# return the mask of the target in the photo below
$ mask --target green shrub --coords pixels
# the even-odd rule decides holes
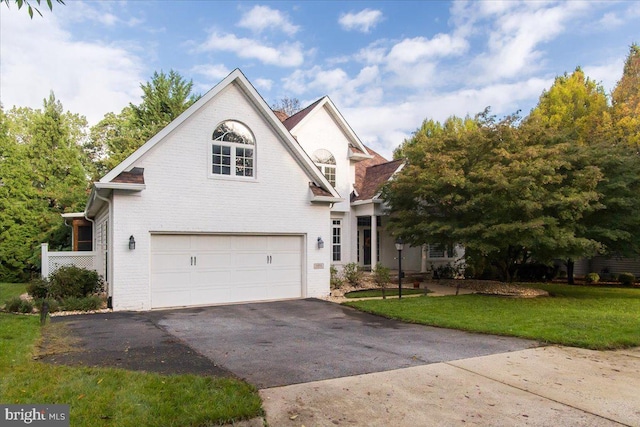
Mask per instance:
[[[594,284],[599,282],[600,281],[600,277],[598,273],[590,273],[586,275],[585,278],[586,283]]]
[[[632,273],[620,273],[618,276],[618,280],[622,285],[629,286],[633,285],[635,282],[635,275]]]
[[[67,297],[61,302],[61,306],[63,310],[68,311],[88,311],[100,309],[104,300],[100,297],[95,295],[80,298],[76,297]]]
[[[347,264],[343,267],[343,275],[344,279],[350,283],[351,285],[355,286],[359,285],[362,278],[362,272],[359,267],[356,263],[352,262]]]
[[[19,297],[14,297],[6,301],[5,308],[6,311],[17,313],[31,313],[33,310],[33,305],[30,301],[23,300]]]
[[[103,292],[104,288],[104,283],[102,279],[96,271],[80,268],[73,266],[63,266],[49,276],[49,295],[60,300],[70,297],[81,298],[90,295]]]
[[[49,306],[48,311],[50,313],[56,312],[60,310],[60,304],[57,300],[50,298],[46,299]],[[35,307],[39,310],[37,311],[42,311],[42,306],[45,299],[41,298],[42,299],[35,300]]]
[[[27,287],[27,291],[32,298],[37,299],[42,299],[46,298],[49,291],[49,283],[46,279],[36,278],[38,279],[33,279],[28,283]]]
[[[342,285],[342,281],[339,274],[337,268],[331,264],[330,269],[330,283],[331,289],[339,289]]]
[[[384,288],[386,284],[391,281],[390,276],[390,268],[384,267],[381,263],[377,263],[374,272],[373,277],[376,284],[382,288]]]

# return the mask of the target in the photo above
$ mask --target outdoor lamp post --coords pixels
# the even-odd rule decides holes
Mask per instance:
[[[400,237],[396,239],[395,246],[398,252],[398,270],[399,290],[399,299],[401,299],[402,295],[402,252],[404,245],[402,238],[400,238]]]

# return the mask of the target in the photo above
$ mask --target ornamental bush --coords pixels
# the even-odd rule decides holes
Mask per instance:
[[[635,275],[632,273],[624,272],[626,273],[620,273],[618,276],[618,280],[622,285],[626,286],[630,286],[634,284],[635,282]]]
[[[6,301],[5,306],[5,310],[9,312],[18,313],[31,313],[33,310],[33,305],[30,301],[23,300],[19,297],[14,297]]]
[[[593,272],[586,275],[585,278],[586,283],[593,284],[597,283],[600,281],[600,277],[598,273],[593,273]]]
[[[352,262],[344,265],[343,270],[343,275],[344,279],[350,283],[351,285],[355,286],[359,285],[362,278],[362,272],[359,267],[356,263]]]
[[[73,266],[63,266],[49,276],[49,295],[54,298],[61,300],[70,297],[82,298],[94,294],[100,293],[104,291],[104,283],[102,279],[96,271],[86,269]]]

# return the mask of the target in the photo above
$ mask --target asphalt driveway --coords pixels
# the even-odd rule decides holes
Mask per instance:
[[[513,338],[474,334],[453,330],[408,324],[360,312],[353,309],[317,299],[296,300],[150,312],[143,315],[188,346],[220,366],[260,388],[266,388],[397,369],[520,350],[538,346],[537,342]]]

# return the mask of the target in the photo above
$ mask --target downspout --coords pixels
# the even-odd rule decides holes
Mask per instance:
[[[110,200],[101,196],[96,188],[95,197],[107,203],[108,207],[108,221],[107,230],[108,234],[107,239],[107,267],[106,272],[108,276],[107,287],[107,308],[113,309],[113,288],[110,283],[113,281],[113,262],[112,258],[113,234],[113,213],[111,200]]]

